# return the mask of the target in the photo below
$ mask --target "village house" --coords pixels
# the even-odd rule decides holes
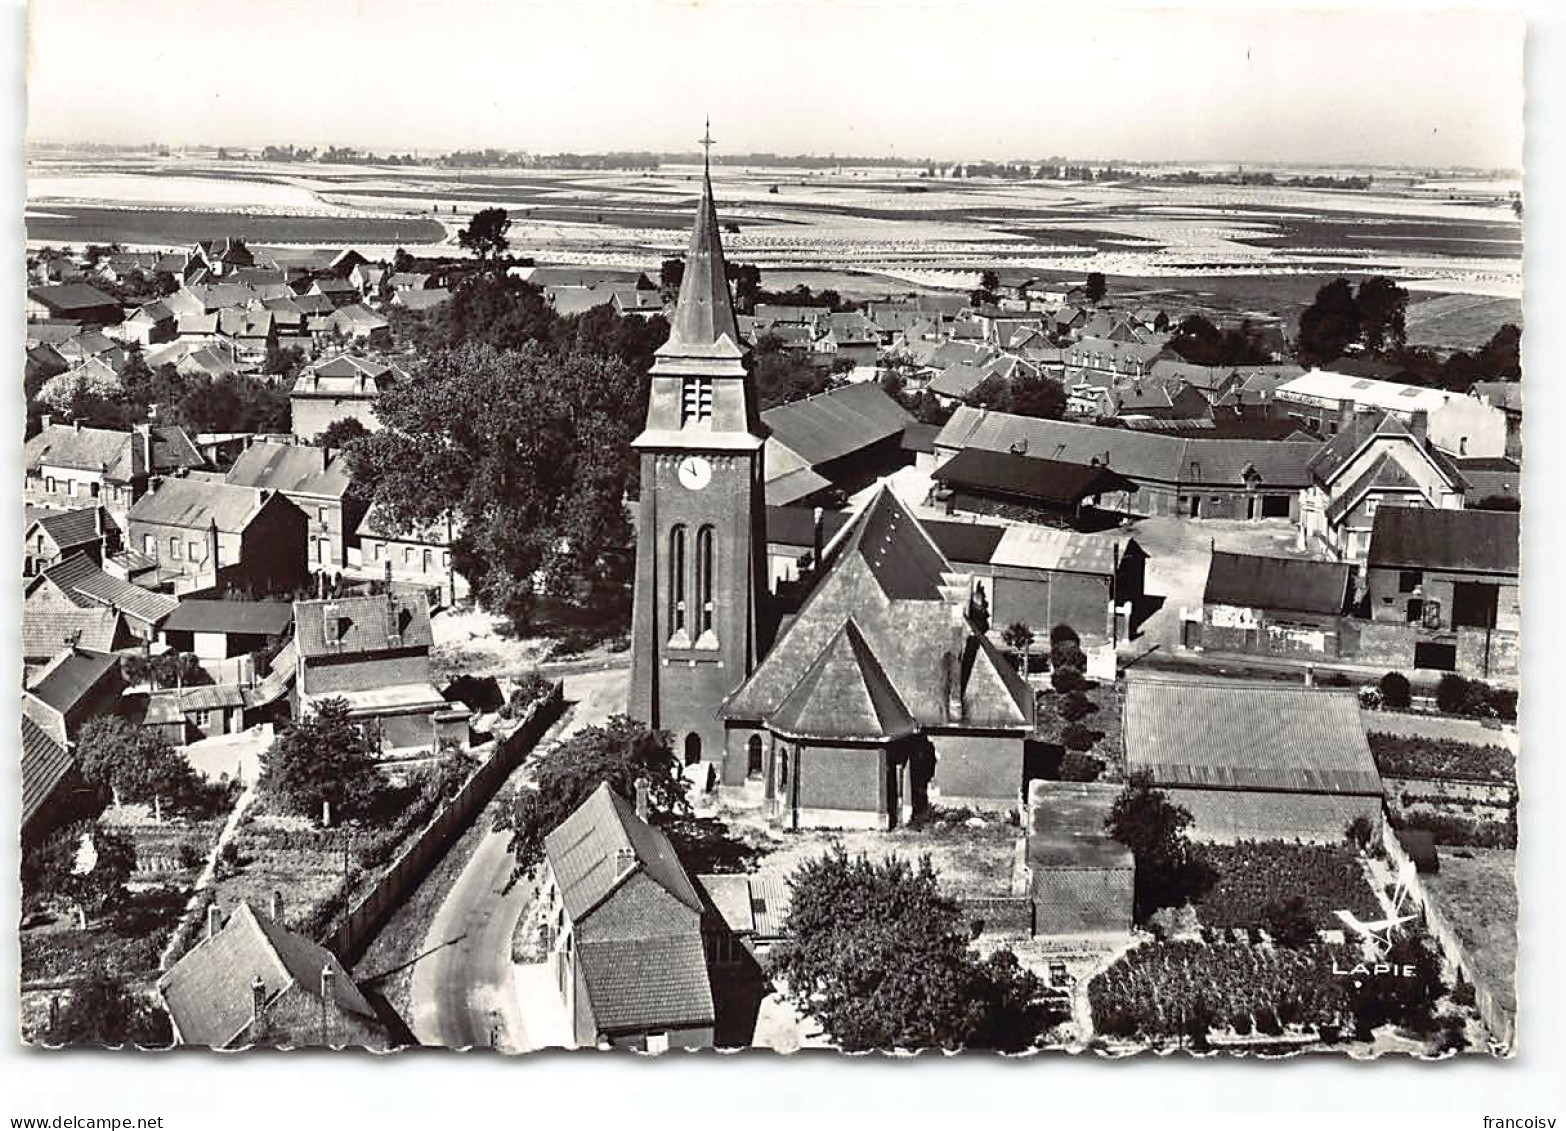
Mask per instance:
[[[383,348],[391,344],[390,322],[361,303],[341,306],[325,322],[325,328],[328,335],[345,339],[366,347]]]
[[[165,594],[157,593],[107,572],[86,553],[76,553],[31,579],[25,587],[24,621],[42,617],[47,610],[112,610],[122,618],[126,629],[136,641],[153,642],[163,621],[179,605],[175,599]]]
[[[241,268],[256,267],[255,257],[243,240],[231,237],[200,240],[190,250],[187,269],[201,267],[214,276],[221,277]]]
[[[31,520],[24,533],[24,577],[35,576],[73,554],[83,553],[100,565],[108,556],[120,550],[121,533],[103,507],[92,506],[63,511],[41,511],[29,516]]]
[[[460,521],[449,513],[444,520],[405,530],[394,529],[383,510],[372,505],[361,518],[356,529],[357,547],[350,548],[347,572],[352,576],[424,589],[434,605],[453,605],[468,598],[471,588],[467,578],[454,568],[452,551],[460,531]]]
[[[293,434],[303,442],[310,443],[336,421],[351,418],[359,421],[369,431],[377,431],[382,426],[374,411],[375,402],[383,390],[406,379],[406,374],[393,363],[347,354],[340,354],[313,364],[299,375],[290,393]]]
[[[65,283],[28,288],[24,311],[28,320],[66,320],[86,326],[101,327],[121,323],[123,316],[123,310],[116,299],[85,283]]]
[[[1393,667],[1453,671],[1482,678],[1516,678],[1520,665],[1519,516],[1517,512],[1449,510],[1387,506],[1377,510],[1366,559],[1365,610],[1369,621],[1361,629],[1360,652],[1363,662],[1384,662]]]
[[[1256,683],[1227,679],[1127,675],[1123,730],[1127,772],[1148,774],[1153,784],[1195,818],[1188,834],[1197,841],[1294,840],[1322,844],[1341,844],[1351,822],[1362,817],[1378,832],[1382,821],[1383,786],[1365,735],[1356,692],[1273,682]]]
[[[391,300],[391,305],[414,312],[424,312],[435,308],[450,300],[452,292],[444,288],[429,288],[424,290],[410,290],[396,293]],[[633,292],[640,295],[644,292]],[[619,309],[618,300],[615,306]]]
[[[202,480],[170,477],[132,506],[127,518],[129,547],[155,561],[160,582],[173,582],[177,592],[188,593],[206,589],[235,590],[259,594],[292,590],[306,577],[306,518],[282,493]]]
[[[297,663],[295,691],[298,714],[310,713],[321,700],[341,699],[347,702],[350,717],[363,726],[375,749],[384,757],[432,754],[447,740],[467,746],[470,712],[463,704],[447,702],[431,682],[430,649],[432,640],[427,602],[422,593],[390,592],[383,595],[294,602],[294,616]]]
[[[716,1019],[703,936],[703,902],[663,832],[647,822],[646,781],[639,781],[635,809],[603,782],[571,815],[545,837],[543,874],[538,893],[545,947],[577,1046],[631,1049],[648,1052],[712,1047]]]
[[[24,609],[21,625],[21,652],[24,668],[24,680],[61,653],[73,649],[102,653],[114,652],[129,645],[132,639],[119,613],[111,607],[80,607],[68,602],[52,603],[42,601]]]
[[[23,444],[23,499],[27,505],[66,510],[87,507],[104,507],[122,529],[130,506],[144,493],[155,468],[154,443],[150,427],[140,426],[129,432],[52,423],[46,415],[42,429]]]
[[[1415,412],[1409,425],[1394,413],[1359,413],[1344,405],[1344,415],[1333,430],[1335,434],[1309,459],[1309,488],[1304,492],[1301,511],[1302,538],[1307,545],[1326,551],[1338,560],[1361,564],[1366,557],[1376,512],[1384,506],[1427,507],[1438,509],[1462,509],[1467,485],[1454,462],[1427,439],[1425,416]]]
[[[52,832],[69,822],[78,807],[70,804],[71,795],[85,792],[76,761],[64,743],[57,742],[30,717],[24,715],[21,720],[20,774],[21,778],[21,843],[29,848],[46,840]]]
[[[1213,551],[1198,620],[1182,619],[1184,645],[1206,651],[1313,659],[1337,659],[1344,653],[1344,619],[1352,605],[1351,567],[1345,563]],[[1350,630],[1347,648],[1352,654],[1356,637]]]
[[[1423,415],[1425,433],[1433,444],[1453,457],[1496,457],[1506,455],[1507,427],[1505,412],[1477,398],[1449,391],[1360,377],[1316,368],[1277,387],[1274,397],[1325,435],[1340,427],[1348,404],[1356,411],[1369,410],[1392,415],[1411,428],[1417,416]]]
[[[22,713],[40,727],[55,743],[72,747],[81,728],[91,718],[114,713],[124,686],[118,655],[97,653],[74,648],[62,651],[34,675],[22,695]]]
[[[305,293],[314,296],[320,296],[330,301],[335,308],[340,309],[360,303],[362,296],[357,286],[347,279],[328,275],[315,278]]]
[[[1070,383],[1076,383],[1089,373],[1104,374],[1114,379],[1129,379],[1147,376],[1164,348],[1162,341],[1119,340],[1108,338],[1084,336],[1066,349],[1064,354],[1065,378]]]
[[[119,335],[126,340],[137,343],[144,348],[174,340],[178,333],[177,317],[173,309],[164,301],[157,300],[140,306],[121,326]]]
[[[1470,395],[1485,405],[1498,409],[1504,414],[1506,435],[1504,456],[1513,459],[1522,459],[1522,386],[1520,381],[1483,381],[1475,384],[1470,390]]]
[[[185,598],[161,624],[161,640],[167,647],[183,653],[192,653],[200,660],[223,660],[264,650],[272,640],[285,634],[292,623],[292,606],[289,602],[198,598]]]
[[[337,574],[348,564],[348,545],[362,511],[348,496],[349,478],[346,457],[312,445],[256,441],[240,453],[224,478],[228,484],[263,490],[278,490],[304,514],[307,526],[307,566],[312,573]]]
[[[155,732],[172,746],[180,746],[205,739],[240,733],[245,729],[246,690],[238,684],[204,684],[170,690],[155,691],[148,695],[141,725]]]
[[[333,953],[284,925],[281,895],[274,898],[270,916],[242,900],[224,923],[220,906],[209,906],[206,935],[158,979],[158,992],[167,1010],[177,1044],[222,1049],[241,1049],[253,1046],[291,1048],[319,1047],[387,1049],[392,1041],[376,1011]]]

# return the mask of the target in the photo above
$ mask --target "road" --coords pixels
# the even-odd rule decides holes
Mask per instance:
[[[512,872],[508,833],[489,831],[480,840],[431,923],[412,977],[410,1026],[421,1045],[454,1048],[494,1046],[513,1051],[529,1048],[512,985],[511,946],[516,925],[535,891],[532,883],[521,881],[508,893],[504,890]],[[566,676],[567,714],[540,740],[539,750],[624,710],[629,669],[614,669]],[[530,768],[531,756],[517,772],[525,780]]]

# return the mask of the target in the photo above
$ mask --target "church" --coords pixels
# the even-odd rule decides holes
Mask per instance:
[[[884,485],[827,544],[798,612],[775,616],[767,587],[763,450],[766,437],[733,308],[707,169],[669,338],[654,358],[645,430],[632,442],[641,459],[629,714],[671,734],[686,765],[709,764],[726,792],[761,793],[770,814],[784,827],[891,828],[933,801],[998,809],[1015,808],[1023,785],[1024,743],[1034,724],[1033,692],[975,622],[976,582],[953,567],[911,512]]]

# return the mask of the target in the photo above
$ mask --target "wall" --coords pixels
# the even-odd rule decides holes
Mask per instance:
[[[887,827],[891,810],[887,792],[887,754],[881,746],[856,746],[803,744],[790,742],[789,793],[798,812],[799,827],[834,827],[841,822],[847,827]]]
[[[373,887],[352,904],[338,929],[320,941],[348,966],[357,957],[390,915],[402,903],[478,811],[491,800],[500,787],[564,710],[563,684],[557,681],[549,695],[534,705],[515,731],[497,744],[492,754],[387,868]]]
[[[1373,567],[1366,570],[1370,617],[1376,621],[1397,624],[1406,624],[1409,600],[1417,599],[1427,604],[1433,601],[1439,605],[1439,628],[1446,629],[1452,626],[1455,588],[1459,583],[1469,582],[1492,585],[1496,588],[1496,629],[1514,633],[1522,627],[1517,577],[1511,575],[1471,573],[1436,569],[1421,570],[1417,587],[1408,593],[1401,590],[1401,568]]]
[[[1011,809],[1020,805],[1022,784],[1023,740],[1017,733],[930,733],[937,760],[934,780],[930,783],[932,799],[944,805],[968,805],[972,807]]]
[[[1215,604],[1204,605],[1200,636],[1201,645],[1205,650],[1248,654],[1316,658],[1337,658],[1340,653],[1340,618],[1316,614],[1290,613],[1286,617],[1273,615],[1266,610]]]
[[[1031,890],[1035,911],[1035,934],[1073,936],[1111,932],[1129,933],[1132,928],[1134,868],[1053,867],[1032,869]]]
[[[1467,677],[1513,682],[1520,676],[1521,651],[1519,633],[1465,629],[1454,632],[1431,632],[1414,625],[1353,619],[1344,621],[1343,658],[1362,665],[1409,671],[1414,667],[1416,644],[1427,640],[1456,644],[1456,672]]]
[[[1019,621],[1033,628],[1037,636],[1044,637],[1055,624],[1066,623],[1087,639],[1102,639],[1108,636],[1112,578],[1108,576],[997,565],[994,570],[990,623],[1001,627]]]
[[[1237,790],[1174,788],[1163,786],[1171,801],[1190,810],[1195,821],[1190,833],[1192,840],[1225,843],[1243,839],[1265,839],[1300,840],[1308,843],[1337,844],[1343,842],[1348,824],[1362,814],[1379,827],[1382,817],[1382,796]]]
[[[1470,396],[1453,396],[1444,405],[1430,413],[1428,420],[1428,438],[1444,451],[1463,458],[1499,457],[1507,454],[1507,425],[1505,412]]]

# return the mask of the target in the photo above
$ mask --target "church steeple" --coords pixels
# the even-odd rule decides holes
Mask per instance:
[[[668,343],[658,351],[660,356],[738,356],[742,351],[741,340],[734,313],[712,190],[708,152],[712,144],[709,121],[707,131],[700,143],[704,148],[702,188]]]

